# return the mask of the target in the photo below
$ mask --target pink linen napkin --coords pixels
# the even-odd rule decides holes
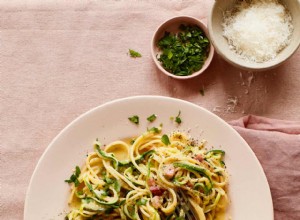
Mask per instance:
[[[257,116],[249,115],[234,121],[229,122],[249,144],[259,160],[266,174],[270,187],[273,201],[275,220],[300,220],[300,122],[295,122],[266,118]]]

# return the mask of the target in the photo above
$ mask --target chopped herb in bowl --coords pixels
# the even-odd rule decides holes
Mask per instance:
[[[165,32],[165,35],[158,41],[157,45],[161,53],[156,57],[161,63],[164,69],[173,74],[177,76],[187,76],[192,74],[200,70],[208,57],[209,53],[210,44],[209,40],[204,33],[201,28],[195,25],[185,25],[181,24],[179,27],[179,32],[175,33]]]

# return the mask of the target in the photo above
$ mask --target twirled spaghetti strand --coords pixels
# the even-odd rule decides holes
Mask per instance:
[[[198,220],[212,220],[221,212],[226,209],[228,202],[227,191],[228,177],[223,160],[225,152],[221,150],[212,150],[208,151],[204,149],[205,141],[198,144],[192,139],[180,132],[175,132],[169,135],[167,144],[163,139],[160,130],[150,130],[137,137],[131,145],[123,141],[115,141],[105,147],[97,141],[94,144],[94,152],[88,154],[85,164],[77,178],[71,186],[72,190],[69,202],[71,210],[67,215],[66,219],[71,220],[104,219],[127,219],[156,220],[163,219],[174,220],[179,218],[186,219],[185,206],[192,208]],[[180,191],[189,199],[183,205],[178,193]]]

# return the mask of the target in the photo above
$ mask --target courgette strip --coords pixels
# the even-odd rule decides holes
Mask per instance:
[[[207,170],[201,167],[190,163],[184,162],[177,162],[173,163],[174,168],[175,167],[179,167],[183,169],[185,169],[189,171],[198,173],[203,176],[207,178],[208,178],[208,179],[210,183],[210,187],[209,185],[208,190],[211,191],[211,190],[213,186],[213,185],[210,175],[209,175]]]
[[[113,163],[115,169],[117,170],[119,164],[118,160],[114,157],[112,153],[109,154],[104,151],[100,149],[100,145],[97,143],[95,143],[94,146],[95,150],[97,150],[97,153],[98,151],[100,157],[103,159],[107,160],[111,160]]]
[[[91,192],[96,196],[96,198],[92,197],[88,197],[88,198],[93,200],[102,205],[113,205],[118,202],[119,197],[117,192],[114,188],[110,188],[110,190],[112,190],[114,195],[113,200],[109,202],[101,201],[98,195],[95,191],[90,183],[86,180],[84,180],[85,185],[86,185]]]

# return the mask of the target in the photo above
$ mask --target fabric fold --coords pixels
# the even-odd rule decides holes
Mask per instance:
[[[238,133],[243,137],[253,150],[261,164],[267,177],[270,187],[273,201],[275,220],[296,220],[300,219],[300,138],[300,122],[287,121],[256,116],[252,115],[249,115],[236,120],[229,122]]]
[[[271,119],[263,117],[251,115],[248,115],[237,120],[231,121],[230,124],[234,126],[243,127],[249,129],[259,130],[268,131],[276,131],[289,134],[300,134],[300,121],[288,121],[275,119]]]

